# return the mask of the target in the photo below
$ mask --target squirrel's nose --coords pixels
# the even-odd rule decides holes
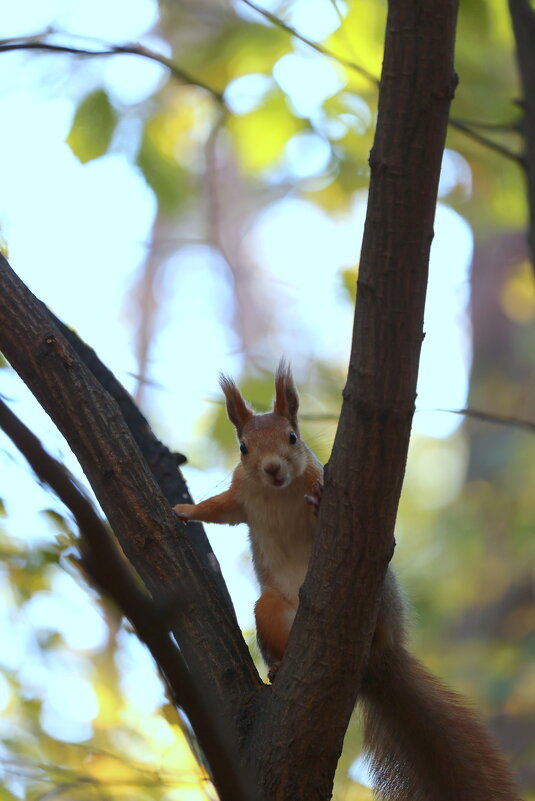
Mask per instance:
[[[263,467],[264,471],[268,474],[274,476],[279,472],[280,468],[280,462],[272,461],[268,461]]]

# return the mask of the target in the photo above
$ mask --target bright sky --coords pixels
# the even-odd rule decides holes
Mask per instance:
[[[90,89],[103,84],[113,96],[126,104],[139,101],[157,88],[163,69],[141,59],[121,58],[73,63],[68,57],[0,54],[0,176],[0,231],[8,245],[11,264],[33,291],[92,345],[127,388],[133,389],[133,335],[125,298],[143,259],[157,205],[140,172],[118,151],[82,166],[64,142],[77,106],[68,81],[69,70]],[[357,194],[350,214],[336,219],[292,196],[267,208],[248,235],[268,275],[293,313],[292,326],[282,344],[290,360],[295,336],[307,342],[310,353],[343,363],[347,359],[353,312],[339,284],[339,269],[356,263],[365,212],[365,195]],[[187,451],[207,398],[218,395],[217,376],[220,369],[237,375],[242,367],[227,326],[229,289],[214,267],[213,253],[205,246],[190,246],[174,258],[171,277],[194,302],[181,306],[179,315],[168,309],[166,324],[156,343],[151,376],[158,388],[148,394],[151,411],[169,445]],[[433,246],[421,373],[415,429],[430,436],[445,437],[458,426],[459,418],[431,410],[464,407],[471,354],[466,322],[472,237],[468,224],[450,207],[439,205]],[[139,40],[157,18],[157,5],[149,0],[17,0],[2,17],[0,38],[33,34],[53,24],[60,30],[115,42]],[[6,527],[11,535],[38,542],[53,537],[50,524],[36,513],[54,504],[23,467],[23,462],[2,436],[0,440],[0,485],[9,505]],[[56,585],[54,596],[38,597],[27,608],[28,622],[40,627],[53,616],[67,641],[75,647],[91,647],[103,636],[100,616],[69,576]],[[56,666],[57,680],[49,686],[42,727],[59,737],[87,737],[95,707],[89,684],[67,667]],[[292,97],[296,107],[305,115],[340,87],[340,75],[329,61],[298,52],[280,58],[273,77]],[[231,590],[242,626],[251,627],[255,589],[250,566],[244,562],[246,531],[211,529],[210,536]],[[49,421],[15,377],[1,371],[0,393],[13,400],[13,408],[54,452],[75,470],[74,460]],[[284,168],[296,179],[320,171],[326,160],[325,144],[320,136],[308,135],[289,144]],[[301,0],[292,5],[292,23],[308,36],[319,38],[338,24],[329,0]],[[246,80],[228,91],[236,112],[247,110],[266,89],[266,77]],[[445,155],[442,193],[458,183],[469,192],[470,171],[458,154]],[[226,479],[220,470],[186,472],[195,499],[208,496]],[[148,672],[137,651],[125,670],[126,686]],[[195,341],[195,350],[186,364],[176,365],[176,342]],[[0,640],[13,639],[13,619],[8,608],[0,612]],[[76,696],[80,720],[65,719],[65,693]],[[157,682],[144,678],[146,698],[155,706],[160,698]],[[24,637],[20,635],[10,657],[22,665],[26,657]],[[29,684],[45,681],[40,666],[25,666]]]

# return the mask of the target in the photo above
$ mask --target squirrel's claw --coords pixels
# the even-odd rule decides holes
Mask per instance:
[[[319,481],[315,481],[312,486],[312,490],[311,494],[305,494],[305,498],[306,502],[312,506],[312,510],[315,516],[318,515],[322,497],[323,487]]]
[[[186,522],[190,519],[187,512],[184,510],[182,505],[174,505],[173,510],[178,517],[185,522]]]

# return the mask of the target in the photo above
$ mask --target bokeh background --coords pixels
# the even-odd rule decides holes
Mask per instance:
[[[217,383],[219,370],[230,373],[259,411],[272,402],[272,373],[281,355],[291,360],[300,390],[304,437],[324,462],[329,457],[347,367],[377,99],[387,4],[374,0],[263,0],[261,7],[247,0],[19,0],[1,13],[0,42],[41,41],[85,51],[83,55],[34,50],[0,51],[0,232],[12,266],[42,300],[91,345],[133,395],[161,440],[189,457],[185,473],[196,501],[225,488],[238,457],[232,428],[226,420]],[[535,797],[535,594],[534,590],[535,436],[535,290],[525,235],[527,212],[523,175],[514,154],[520,152],[518,86],[511,26],[505,0],[463,0],[460,11],[456,64],[460,77],[442,169],[414,429],[396,533],[395,564],[414,610],[414,649],[430,668],[471,699],[489,721],[530,799]],[[188,724],[171,708],[149,657],[114,611],[87,587],[68,558],[76,551],[74,524],[61,504],[35,481],[23,460],[0,434],[0,780],[3,799],[156,799],[194,801],[215,796],[197,757]],[[252,610],[257,592],[244,527],[207,527],[246,637],[255,651]],[[84,480],[67,445],[7,364],[1,363],[0,392],[50,450]],[[334,798],[349,801],[371,798],[355,715],[338,773]],[[90,55],[93,51],[142,44],[143,54]]]

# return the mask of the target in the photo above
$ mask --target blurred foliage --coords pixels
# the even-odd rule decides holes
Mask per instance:
[[[252,223],[274,200],[289,194],[339,219],[349,212],[369,180],[368,160],[377,109],[377,85],[381,65],[386,3],[375,0],[328,0],[283,2],[275,12],[287,24],[277,26],[242,2],[162,2],[154,33],[167,44],[173,60],[193,78],[185,83],[169,75],[149,98],[121,104],[102,87],[89,92],[81,82],[78,105],[67,142],[82,163],[119,149],[139,168],[157,200],[159,219],[166,218],[176,236],[199,237],[221,252],[232,276],[236,349],[245,354],[248,367],[238,381],[243,394],[260,412],[272,403],[272,355],[281,352],[280,340],[265,338],[265,358],[246,336],[242,316],[246,308],[256,308],[258,327],[268,304],[270,332],[283,330],[292,314],[275,296],[264,299],[253,280],[262,270],[253,257],[247,274],[232,254],[232,232],[240,245]],[[525,799],[535,799],[535,592],[533,588],[535,497],[535,436],[508,425],[470,420],[444,440],[414,435],[397,529],[397,569],[415,607],[414,648],[426,664],[482,708],[517,771]],[[10,628],[28,640],[24,658],[2,660],[0,695],[5,721],[0,756],[6,778],[3,798],[49,798],[63,794],[71,798],[202,799],[206,782],[188,750],[181,725],[162,698],[148,712],[125,690],[119,667],[128,635],[104,604],[98,607],[108,631],[99,647],[73,649],[51,617],[48,627],[33,628],[25,617],[28,605],[53,594],[63,548],[73,547],[68,536],[58,546],[27,546],[3,534],[0,543],[4,559],[2,586],[11,616]],[[534,420],[535,289],[525,250],[508,245],[509,237],[522,234],[528,208],[519,164],[451,126],[448,138],[451,175],[440,200],[466,218],[476,238],[471,313],[474,352],[469,404],[497,414]],[[518,89],[512,33],[505,2],[466,0],[460,6],[456,64],[460,79],[451,116],[513,152],[520,152]],[[311,358],[307,342],[291,328],[297,353],[303,436],[325,462],[332,444],[344,380],[344,366]],[[219,401],[200,414],[197,439],[189,448],[194,462],[206,466],[219,459],[227,468],[237,463],[237,442]],[[45,676],[67,664],[96,703],[81,725],[75,709],[62,709],[68,725],[49,716]],[[338,773],[335,798],[346,801],[371,798],[369,790],[358,784],[359,725],[353,720]],[[353,263],[340,269],[339,284],[348,304],[354,303],[357,269]],[[288,26],[307,31],[315,20],[315,35],[292,36]],[[70,525],[59,516],[52,521],[63,538]],[[307,160],[306,142],[324,157]],[[325,56],[306,43],[307,37],[330,52]],[[317,17],[331,12],[323,34]],[[24,662],[36,665],[35,676],[24,671]],[[235,219],[222,218],[234,208]]]
[[[8,646],[0,658],[1,751],[0,761],[3,789],[0,798],[46,799],[66,796],[70,799],[174,799],[182,801],[205,801],[216,797],[209,781],[192,753],[183,722],[167,699],[155,676],[146,684],[144,698],[132,684],[138,661],[144,671],[150,670],[150,659],[136,639],[122,624],[115,610],[102,601],[84,583],[67,558],[73,539],[69,521],[55,510],[45,510],[53,531],[60,531],[59,536],[31,544],[12,538],[6,530],[0,529],[0,591],[3,609],[0,625],[12,633],[3,640]]]

